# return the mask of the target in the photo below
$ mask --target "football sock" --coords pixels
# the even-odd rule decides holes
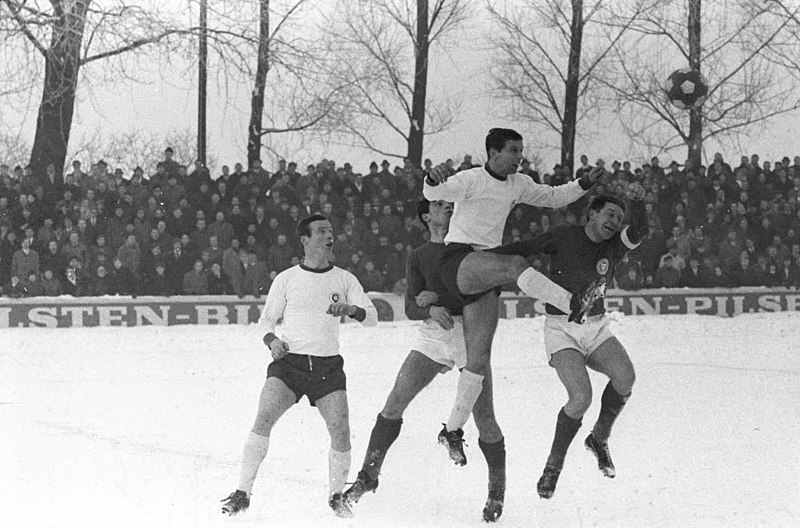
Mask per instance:
[[[630,393],[624,396],[619,394],[613,387],[612,383],[609,381],[603,393],[601,400],[601,409],[596,423],[592,431],[593,438],[606,443],[610,435],[613,424],[625,405],[630,396]]]
[[[566,314],[570,314],[570,303],[572,296],[569,292],[549,279],[544,275],[533,268],[529,267],[517,278],[517,284],[523,293],[530,296],[550,304],[554,306]]]
[[[242,456],[238,489],[244,491],[249,497],[260,466],[268,451],[269,445],[269,436],[263,436],[250,432],[245,442]]]
[[[343,451],[338,451],[332,448],[329,451],[329,474],[330,494],[342,493],[349,473],[351,462],[351,450]]]
[[[365,458],[361,469],[366,472],[373,480],[378,478],[383,463],[386,455],[390,447],[399,435],[402,424],[402,418],[395,420],[386,418],[378,414],[375,425],[372,430]]]
[[[484,376],[463,369],[460,375],[457,387],[456,399],[449,418],[446,424],[447,431],[453,431],[462,428],[467,421],[482,390],[482,384]]]
[[[577,432],[582,424],[582,420],[569,417],[563,408],[559,412],[557,420],[554,438],[550,454],[547,461],[547,465],[562,470],[567,451]]]
[[[503,501],[506,487],[506,453],[504,439],[493,443],[488,443],[479,439],[479,446],[487,462],[489,479],[488,486],[489,497],[498,500]]]

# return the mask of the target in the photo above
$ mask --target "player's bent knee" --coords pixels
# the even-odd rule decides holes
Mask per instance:
[[[567,414],[571,417],[577,419],[583,416],[588,410],[592,401],[592,394],[580,394],[578,395],[570,395],[568,402],[564,407]]]

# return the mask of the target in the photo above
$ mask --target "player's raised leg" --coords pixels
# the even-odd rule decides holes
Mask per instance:
[[[591,433],[585,441],[585,446],[598,458],[598,467],[604,475],[610,478],[615,478],[615,468],[609,452],[608,442],[614,422],[621,412],[630,396],[635,379],[635,371],[632,363],[625,349],[616,337],[611,337],[602,343],[587,359],[587,366],[608,376],[609,380],[601,399],[601,409],[596,423]]]
[[[582,423],[582,418],[591,403],[592,397],[592,387],[585,364],[585,356],[580,352],[574,349],[564,349],[552,354],[550,364],[556,371],[568,394],[568,401],[558,413],[554,437],[550,453],[542,475],[537,484],[537,491],[540,497],[547,499],[551,498],[555,490],[557,482],[563,467],[567,451]]]
[[[349,411],[346,390],[337,390],[315,401],[315,404],[324,420],[329,433],[331,442],[329,452],[329,505],[339,517],[351,517],[352,513],[347,502],[343,497],[343,492],[351,464],[351,454],[349,416]]]
[[[394,385],[385,403],[384,407],[378,415],[371,433],[364,461],[355,481],[345,492],[345,499],[356,504],[364,494],[377,489],[382,466],[388,450],[399,435],[402,424],[402,415],[413,399],[442,371],[443,365],[432,360],[416,350],[412,350],[407,356],[396,377]]]
[[[503,434],[496,419],[493,402],[493,380],[491,366],[489,366],[484,377],[482,390],[473,408],[473,415],[479,434],[479,446],[488,465],[488,496],[483,511],[483,519],[487,522],[495,522],[501,515],[503,510],[506,484],[506,453]]]
[[[260,466],[268,452],[270,432],[277,421],[297,400],[295,393],[287,387],[285,383],[276,377],[268,377],[262,389],[257,415],[252,429],[245,442],[240,467],[239,484],[237,490],[223,500],[222,513],[229,515],[234,515],[245,510],[249,507],[252,488]]]
[[[570,304],[573,296],[566,290],[552,281],[529,265],[523,256],[515,254],[502,254],[501,248],[489,251],[475,251],[465,256],[458,268],[457,283],[460,292],[466,295],[477,294],[496,287],[511,283],[516,283],[523,293],[555,306],[566,313],[570,313]]]
[[[458,465],[465,465],[467,461],[463,448],[463,427],[472,412],[476,401],[481,393],[485,372],[489,368],[491,356],[491,346],[498,320],[498,292],[491,291],[463,308],[464,336],[467,359],[465,367],[461,372],[457,388],[455,402],[447,422],[438,435],[438,441],[447,448],[450,458]]]

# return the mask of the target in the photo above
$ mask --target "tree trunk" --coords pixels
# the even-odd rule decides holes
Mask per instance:
[[[583,18],[583,0],[572,0],[572,17],[570,39],[570,49],[565,87],[564,111],[563,115],[561,145],[561,165],[568,170],[569,175],[573,174],[576,130],[578,107],[578,101],[582,40],[584,23]]]
[[[701,0],[689,0],[688,25],[689,59],[689,64],[692,69],[701,72]],[[688,141],[688,155],[687,160],[691,167],[696,170],[701,164],[703,121],[701,107],[690,109],[690,123]]]
[[[30,163],[35,175],[45,174],[46,167],[51,163],[55,164],[57,178],[63,174],[74,109],[75,97],[80,65],[81,45],[86,23],[86,15],[90,0],[76,0],[69,5],[52,1],[57,18],[54,22],[50,48],[46,51],[45,64],[45,77],[42,97],[38,112],[36,128]]]
[[[415,45],[415,68],[414,89],[412,101],[412,111],[408,143],[407,156],[415,167],[422,167],[426,98],[429,48],[430,44],[429,39],[428,0],[417,0],[417,37]]]
[[[252,94],[250,123],[248,129],[248,166],[252,165],[255,160],[260,159],[261,151],[262,121],[263,115],[266,79],[269,69],[270,39],[269,30],[269,0],[260,0],[260,38],[258,50],[258,60],[254,86]]]

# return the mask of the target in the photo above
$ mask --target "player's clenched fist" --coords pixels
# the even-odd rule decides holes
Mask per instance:
[[[288,344],[280,339],[276,338],[275,337],[269,345],[273,359],[278,360],[286,356],[289,352],[289,348]]]
[[[633,201],[640,201],[644,199],[646,192],[645,188],[641,184],[637,182],[632,182],[628,188],[628,198]]]
[[[415,298],[417,306],[421,307],[425,307],[429,306],[438,301],[438,295],[436,292],[427,290],[422,290]]]
[[[343,302],[335,302],[330,304],[328,308],[327,313],[332,315],[336,317],[347,316],[354,316],[357,310],[357,307]]]
[[[429,180],[429,184],[437,184],[442,183],[448,181],[446,180],[456,172],[445,163],[442,163],[432,168],[427,177]]]

